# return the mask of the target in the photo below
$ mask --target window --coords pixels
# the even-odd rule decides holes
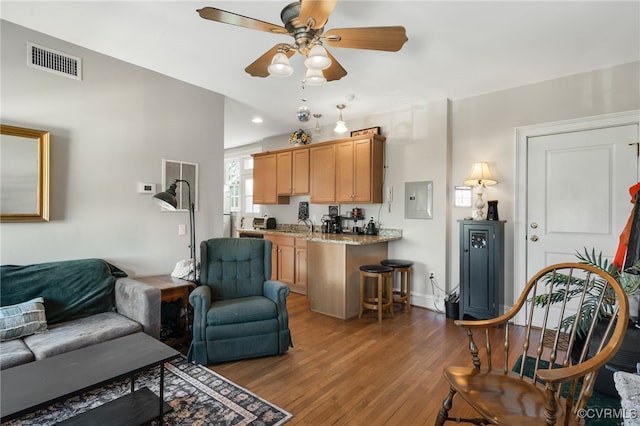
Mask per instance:
[[[225,179],[224,198],[225,206],[228,206],[228,211],[233,212],[238,212],[238,216],[252,216],[260,214],[260,205],[253,205],[253,157],[248,155],[232,158],[225,159]]]

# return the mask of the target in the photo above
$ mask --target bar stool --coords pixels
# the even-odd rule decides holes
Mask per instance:
[[[392,274],[395,280],[396,271],[399,275],[399,290],[394,290],[394,303],[401,303],[407,306],[407,310],[411,311],[410,297],[411,293],[411,272],[413,264],[412,261],[396,259],[386,259],[381,261],[381,265],[388,266],[394,269]]]
[[[361,319],[364,307],[378,312],[378,322],[382,323],[382,311],[388,308],[393,319],[393,279],[392,274],[394,268],[382,265],[364,265],[360,267],[360,306],[358,318]],[[366,285],[368,278],[374,278],[377,283],[377,287],[373,295],[365,295]]]

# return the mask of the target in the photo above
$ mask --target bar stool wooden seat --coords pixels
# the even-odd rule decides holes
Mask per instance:
[[[386,259],[381,261],[381,264],[393,268],[394,282],[396,273],[397,272],[399,276],[399,289],[393,291],[394,295],[394,303],[400,303],[407,307],[407,311],[411,310],[410,298],[411,292],[411,272],[413,264],[412,261],[397,259]]]
[[[383,310],[388,309],[392,318],[393,316],[393,278],[392,276],[393,268],[388,266],[380,265],[364,265],[360,267],[360,306],[358,318],[361,319],[364,308],[377,311],[378,315],[378,322],[381,323]],[[376,285],[372,294],[366,291],[366,284],[370,282],[369,278],[375,279]]]

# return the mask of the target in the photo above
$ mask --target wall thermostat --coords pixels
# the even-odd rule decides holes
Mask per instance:
[[[140,193],[151,193],[155,194],[156,192],[156,184],[152,183],[137,183],[137,192]]]

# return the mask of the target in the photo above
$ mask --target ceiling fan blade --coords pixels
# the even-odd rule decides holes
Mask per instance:
[[[327,55],[331,60],[331,64],[328,68],[323,70],[323,74],[327,81],[333,81],[338,80],[347,75],[347,72],[329,51],[327,51]]]
[[[288,34],[287,30],[284,27],[273,24],[226,11],[212,7],[204,7],[204,8],[196,10],[202,18],[223,23],[234,25],[256,30],[279,34]]]
[[[268,67],[271,63],[274,56],[282,46],[282,44],[277,44],[245,68],[245,72],[249,74],[254,77],[267,77],[270,75],[268,71]],[[282,52],[289,58],[296,52],[292,48]]]
[[[332,29],[325,34],[325,42],[329,45],[335,47],[365,49],[387,51],[399,51],[407,40],[405,28],[401,26],[390,26],[388,27],[370,27],[354,28]]]
[[[301,25],[306,25],[309,18],[313,18],[314,22],[311,28],[315,29],[319,29],[323,28],[327,21],[329,16],[337,4],[337,0],[301,0],[301,3],[299,15],[299,20]]]

